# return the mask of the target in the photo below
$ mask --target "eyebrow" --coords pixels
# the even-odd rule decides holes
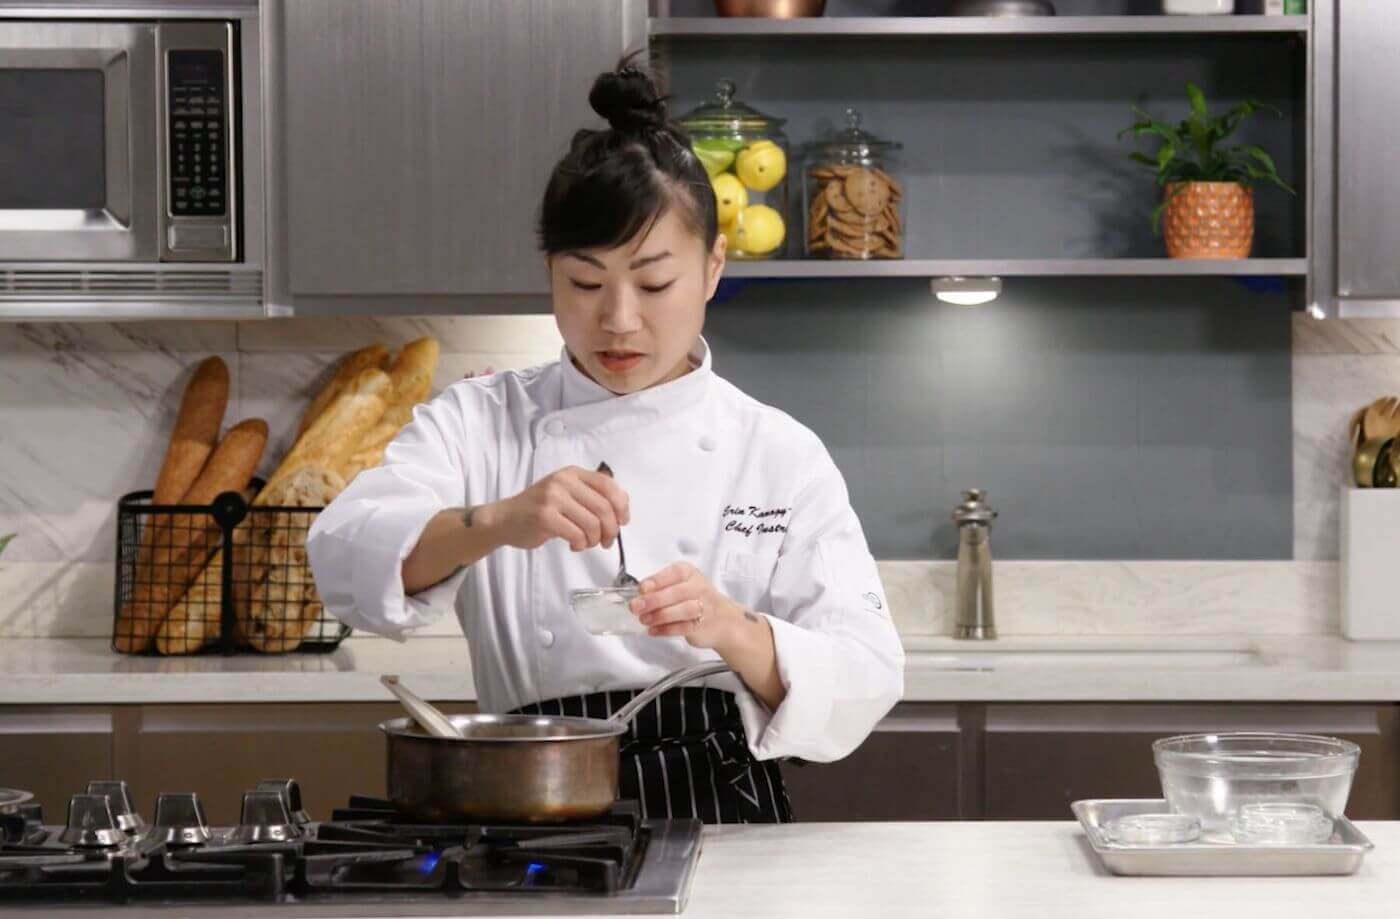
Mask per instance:
[[[672,253],[668,250],[653,255],[634,260],[630,263],[629,268],[634,270],[670,257]],[[564,255],[584,262],[600,269],[606,269],[605,265],[598,259],[579,252],[569,252]]]

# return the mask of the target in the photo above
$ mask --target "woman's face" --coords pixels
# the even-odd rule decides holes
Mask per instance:
[[[703,240],[692,232],[670,208],[641,236],[611,250],[593,249],[561,253],[549,259],[554,312],[565,344],[579,367],[595,381],[616,394],[633,393],[677,378],[689,370],[688,355],[702,329],[706,304],[713,295],[724,265],[725,238],[720,235],[713,250],[706,252]]]

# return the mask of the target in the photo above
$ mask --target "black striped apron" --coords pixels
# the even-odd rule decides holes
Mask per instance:
[[[755,760],[748,746],[736,698],[732,693],[706,687],[677,687],[666,692],[639,712],[621,740],[620,798],[638,800],[644,818],[698,818],[706,823],[783,823],[792,821],[790,805],[777,760]],[[543,701],[521,707],[516,713],[606,718],[638,694],[636,690],[619,690]]]

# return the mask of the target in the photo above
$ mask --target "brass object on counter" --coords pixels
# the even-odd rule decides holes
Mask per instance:
[[[1357,486],[1363,488],[1395,488],[1400,477],[1400,457],[1395,449],[1396,437],[1369,439],[1357,448],[1353,461],[1354,478]]]
[[[717,14],[722,17],[750,17],[783,18],[815,17],[823,16],[826,0],[716,0],[715,5]]]

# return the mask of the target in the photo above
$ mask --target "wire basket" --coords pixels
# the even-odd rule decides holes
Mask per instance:
[[[351,633],[350,628],[327,615],[317,593],[305,551],[306,534],[321,507],[255,506],[249,502],[264,483],[256,479],[247,493],[223,492],[209,505],[152,505],[153,491],[135,491],[120,499],[118,511],[113,650],[133,654],[329,652]]]

